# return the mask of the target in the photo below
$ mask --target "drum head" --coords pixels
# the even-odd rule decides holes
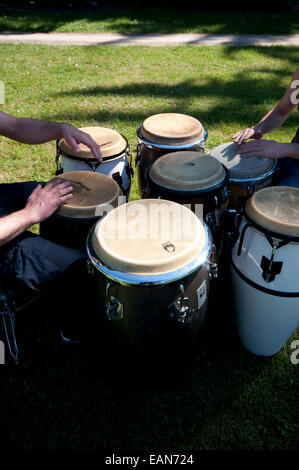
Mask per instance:
[[[127,143],[125,138],[120,134],[112,129],[100,127],[84,127],[79,129],[90,135],[100,147],[103,159],[110,159],[114,157],[119,155],[125,151],[127,147]],[[96,159],[87,145],[79,144],[80,148],[80,152],[75,152],[65,141],[64,139],[61,139],[58,144],[59,149],[65,154],[71,156],[75,156],[79,158],[86,159]]]
[[[209,151],[208,154],[214,157],[226,167],[229,171],[229,176],[230,180],[243,180],[254,179],[263,176],[276,167],[276,160],[268,158],[260,157],[242,158],[238,152],[239,150],[239,145],[235,143],[225,143]]]
[[[147,274],[152,275],[172,272],[186,266],[200,255],[207,241],[206,231],[202,222],[188,209],[182,205],[170,201],[154,199],[132,201],[119,207],[111,212],[96,225],[93,237],[94,250],[103,264],[113,270],[130,274]]]
[[[101,215],[101,208],[105,208],[107,204],[116,207],[118,200],[118,196],[121,195],[121,191],[117,183],[112,179],[107,176],[98,173],[87,171],[64,172],[53,180],[65,180],[71,182],[73,189],[73,197],[59,208],[56,213],[60,216],[71,218],[92,218]]]
[[[299,237],[299,189],[297,188],[282,186],[275,186],[262,189],[253,194],[253,196],[246,202],[245,211],[249,218],[254,222],[263,228],[275,233],[288,236]]]
[[[198,120],[191,116],[175,113],[164,113],[151,116],[144,120],[140,130],[140,135],[152,143],[168,145],[181,145],[193,142],[202,137],[204,133],[203,125]]]
[[[150,179],[159,186],[170,190],[182,192],[198,192],[213,188],[224,181],[226,174],[224,167],[217,159],[197,152],[187,151],[168,153],[155,161],[150,170]]]

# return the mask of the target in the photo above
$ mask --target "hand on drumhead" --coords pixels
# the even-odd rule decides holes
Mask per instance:
[[[262,132],[259,130],[256,131],[254,128],[247,128],[241,131],[240,131],[233,136],[234,142],[239,144],[239,145],[243,143],[245,141],[243,140],[254,139],[261,139],[262,135]]]
[[[48,183],[43,188],[40,184],[34,190],[29,197],[25,209],[32,220],[32,224],[41,222],[49,217],[63,204],[72,198],[72,191],[73,189],[70,182],[56,178]]]
[[[285,144],[279,143],[273,140],[268,140],[262,139],[262,140],[243,143],[238,151],[241,156],[246,158],[255,157],[263,157],[276,159],[278,158],[282,158],[286,156],[285,148]]]
[[[95,158],[100,162],[102,162],[102,157],[100,148],[98,144],[94,141],[90,135],[86,133],[75,127],[68,124],[61,124],[62,136],[68,145],[76,152],[80,152],[80,148],[79,144],[81,143],[85,145],[90,148]]]

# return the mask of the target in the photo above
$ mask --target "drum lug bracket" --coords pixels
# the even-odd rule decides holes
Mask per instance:
[[[169,319],[178,321],[180,323],[185,323],[189,321],[189,319],[188,314],[190,310],[189,305],[189,299],[188,297],[184,297],[184,288],[182,284],[179,286],[180,290],[180,294],[178,298],[171,304],[170,304],[168,308],[169,310]]]
[[[209,278],[212,279],[217,279],[218,277],[218,266],[216,260],[216,248],[214,244],[213,244],[209,261]]]
[[[121,302],[114,296],[109,295],[109,291],[111,286],[111,284],[109,281],[106,286],[106,313],[108,321],[118,321],[124,318],[124,306],[122,302]]]

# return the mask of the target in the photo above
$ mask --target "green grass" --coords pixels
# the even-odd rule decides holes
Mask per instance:
[[[0,22],[0,31],[41,32],[90,32],[151,33],[186,33],[267,34],[293,34],[299,32],[299,14],[282,9],[276,9],[269,11],[207,11],[199,9],[151,8],[147,7],[141,8],[137,5],[136,7],[119,8],[83,9],[51,9],[31,7],[3,7]]]
[[[237,339],[228,293],[222,288],[219,307],[211,307],[205,333],[192,360],[186,360],[184,374],[179,367],[173,378],[160,383],[148,372],[148,380],[142,380],[140,370],[133,374],[111,364],[109,343],[102,346],[101,332],[95,334],[98,345],[92,356],[82,357],[79,350],[63,349],[48,324],[52,322],[38,310],[34,318],[24,315],[19,328],[22,362],[17,370],[11,362],[1,368],[0,409],[0,446],[21,449],[87,449],[186,450],[262,450],[295,449],[298,444],[298,407],[297,403],[298,371],[290,361],[292,337],[276,356],[268,359],[256,357],[246,352]],[[185,47],[160,48],[130,47],[117,48],[109,47],[61,47],[0,45],[1,80],[5,83],[6,99],[1,109],[14,115],[70,122],[76,126],[99,125],[112,127],[126,136],[133,152],[137,142],[136,129],[146,116],[161,112],[181,112],[197,117],[208,130],[207,149],[229,140],[236,131],[256,123],[282,96],[298,63],[299,53],[297,48],[269,47],[265,48]],[[23,145],[0,138],[0,165],[1,182],[33,179],[48,180],[55,173],[55,142],[34,146]],[[282,127],[272,135],[279,141],[290,141],[298,126],[298,117],[295,111]],[[131,199],[137,198],[136,181],[134,177]]]

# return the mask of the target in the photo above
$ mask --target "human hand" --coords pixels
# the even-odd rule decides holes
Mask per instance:
[[[89,147],[98,162],[102,162],[102,157],[100,148],[98,144],[94,141],[90,135],[71,125],[67,124],[61,124],[61,128],[62,136],[68,145],[76,152],[80,152],[79,144],[81,143]]]
[[[243,157],[249,158],[252,157],[263,157],[276,159],[278,158],[282,158],[286,156],[285,148],[285,144],[279,143],[273,140],[267,140],[263,139],[258,141],[252,141],[241,144],[238,153]]]
[[[43,221],[49,217],[63,204],[72,198],[72,191],[73,189],[70,182],[56,178],[51,181],[44,186],[38,185],[31,194],[28,199],[24,210],[31,221],[32,225]]]
[[[243,141],[251,138],[256,139],[261,139],[262,137],[262,132],[259,130],[256,131],[254,128],[247,128],[241,131],[240,131],[233,136],[234,142],[239,144],[239,145],[243,143]]]

